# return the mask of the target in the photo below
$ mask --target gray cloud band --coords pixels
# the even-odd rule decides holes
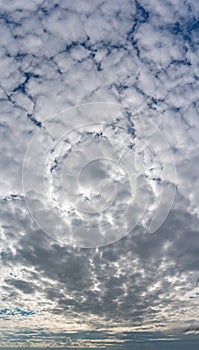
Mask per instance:
[[[33,219],[46,234],[60,243],[80,247],[97,247],[106,245],[117,241],[130,232],[138,225],[143,225],[148,232],[153,233],[159,228],[166,218],[171,208],[175,194],[175,163],[169,145],[162,134],[151,121],[147,120],[144,116],[136,117],[128,110],[117,104],[104,102],[86,104],[67,109],[45,122],[40,130],[33,138],[27,150],[23,166],[23,186],[27,206]]]

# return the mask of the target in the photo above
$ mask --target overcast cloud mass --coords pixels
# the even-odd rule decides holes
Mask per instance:
[[[198,350],[199,332],[199,141],[199,2],[195,0],[63,0],[59,1],[51,0],[0,0],[0,45],[1,49],[0,68],[0,148],[0,348],[27,347],[61,347],[79,349],[157,349]],[[83,104],[94,108],[88,112],[80,108],[75,116],[72,108]],[[131,167],[131,158],[134,153],[140,160]],[[131,196],[135,191],[135,199],[131,207]],[[154,231],[150,224],[155,214]],[[118,155],[122,155],[123,163],[118,163]],[[24,158],[31,141],[30,153]],[[131,172],[134,177],[131,189]],[[23,172],[25,185],[21,183]]]

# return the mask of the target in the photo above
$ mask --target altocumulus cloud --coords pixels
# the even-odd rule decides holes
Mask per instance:
[[[1,173],[0,200],[1,292],[1,346],[29,344],[78,347],[114,346],[127,348],[133,341],[139,350],[147,344],[147,349],[167,348],[167,340],[173,349],[187,349],[187,341],[190,349],[195,349],[198,341],[199,263],[198,253],[199,241],[199,217],[198,204],[199,192],[198,95],[199,68],[198,57],[199,3],[195,0],[168,0],[163,2],[155,0],[93,1],[50,1],[0,0],[1,23],[1,41],[0,89],[1,109],[0,113],[1,153],[0,157]],[[132,111],[132,116],[143,116],[157,125],[169,144],[174,156],[176,167],[176,195],[171,211],[162,226],[154,234],[148,234],[147,228],[140,223],[133,232],[114,244],[96,249],[82,249],[62,245],[46,236],[33,221],[26,206],[21,178],[23,162],[26,150],[33,136],[44,127],[45,121],[64,109],[80,104],[97,101],[118,103]],[[171,183],[168,167],[168,176],[164,184]],[[127,136],[134,133],[133,129],[128,129]]]

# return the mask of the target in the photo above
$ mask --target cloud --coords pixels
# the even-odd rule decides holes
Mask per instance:
[[[175,330],[182,342],[170,341],[169,346],[182,349],[186,345],[183,333],[196,335],[198,326],[198,227],[199,223],[198,200],[198,128],[198,4],[194,1],[184,1],[170,0],[161,2],[155,0],[123,1],[108,2],[98,1],[62,1],[59,5],[54,1],[10,1],[0,1],[1,17],[1,49],[0,87],[1,109],[0,116],[1,150],[0,222],[1,296],[1,314],[9,316],[9,320],[3,320],[2,333],[6,343],[11,340],[18,330],[21,335],[26,326],[36,332],[35,337],[43,342],[48,333],[51,338],[52,328],[71,331],[75,329],[78,333],[76,341],[68,335],[74,346],[81,345],[79,330],[85,328],[89,330],[106,328],[107,334],[114,325],[116,338],[120,327],[130,327],[133,333],[137,328],[146,327],[148,333],[155,329],[157,348],[159,339],[168,338]],[[89,135],[84,131],[75,133],[68,143],[64,139],[51,154],[48,166],[48,184],[56,204],[61,202],[59,184],[56,180],[63,161],[63,155],[72,150],[76,158],[71,161],[69,169],[76,171],[84,159],[95,157],[97,153],[97,142],[101,141],[100,154],[113,156],[105,140],[114,140],[114,152],[119,151],[124,143],[131,150],[136,146],[145,167],[148,189],[151,195],[145,218],[133,231],[123,238],[123,232],[132,218],[132,210],[125,218],[123,209],[129,198],[128,182],[124,182],[126,174],[119,171],[116,165],[114,173],[108,163],[102,161],[92,166],[82,174],[82,187],[87,189],[87,198],[100,199],[95,192],[89,192],[92,179],[104,180],[119,181],[125,186],[120,188],[117,210],[112,210],[104,220],[118,221],[111,232],[111,242],[117,228],[120,240],[111,245],[94,249],[83,249],[63,245],[47,236],[35,223],[27,208],[22,183],[22,167],[27,148],[34,135],[44,135],[43,152],[50,152],[48,146],[53,138],[52,128],[46,129],[46,121],[61,111],[78,104],[104,101],[122,104],[124,119],[114,119],[112,124],[100,129],[92,129]],[[48,229],[56,229],[57,236],[66,223],[59,221],[40,192],[43,182],[39,169],[42,159],[39,153],[39,143],[35,143],[32,160],[39,175],[33,187],[33,200],[38,216]],[[170,213],[160,228],[152,235],[148,233],[147,221],[158,207],[159,189],[163,189],[165,202],[169,192],[176,185],[176,196]],[[155,139],[143,127],[143,119],[157,126],[168,143],[173,154],[176,166],[176,180],[174,180],[168,154],[156,139],[151,145],[158,150],[154,157],[143,146],[143,134],[148,142]],[[78,147],[92,137],[95,141],[95,147],[85,147],[81,154]],[[77,216],[72,210],[70,220],[83,220],[88,222],[88,215]],[[112,194],[113,188],[104,182],[101,193]],[[157,153],[165,171],[156,171]],[[137,210],[145,206],[145,197],[137,201]],[[55,347],[61,338],[58,330],[56,339],[50,344]],[[124,344],[128,349],[128,337],[122,333]],[[73,119],[65,119],[65,125],[73,124]],[[106,347],[111,338],[105,333]],[[194,326],[185,326],[190,320],[194,320]],[[39,325],[46,333],[44,337],[38,329]],[[91,342],[92,336],[86,334],[84,338]],[[58,126],[53,130],[61,132],[63,127]],[[34,338],[23,336],[25,342]],[[194,339],[189,339],[194,350]],[[168,345],[160,342],[163,349]],[[96,225],[96,216],[91,224]],[[155,348],[155,343],[146,346]],[[30,183],[34,174],[30,172]],[[68,233],[72,228],[68,222]],[[88,241],[94,238],[88,235]],[[131,164],[127,159],[125,165]],[[87,205],[80,201],[79,205]],[[73,195],[76,189],[74,184]]]

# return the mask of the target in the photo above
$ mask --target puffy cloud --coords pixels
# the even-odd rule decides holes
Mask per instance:
[[[158,347],[164,337],[168,340],[175,333],[175,339],[170,341],[171,347],[182,350],[187,338],[194,350],[198,321],[198,219],[198,128],[198,4],[194,1],[167,1],[145,0],[104,2],[81,1],[75,2],[35,1],[11,0],[6,2],[0,1],[1,19],[1,77],[0,90],[1,108],[0,117],[1,149],[0,230],[1,288],[2,304],[0,309],[3,345],[17,339],[17,331],[25,341],[33,342],[36,337],[42,343],[49,337],[52,345],[65,344],[63,338],[68,337],[68,346],[101,346],[102,340],[107,347],[112,341],[117,349],[117,336],[125,345],[138,339],[136,347],[140,349],[138,330],[148,330],[140,337],[145,342],[155,338]],[[32,167],[38,176],[34,186],[34,205],[39,219],[43,221],[48,229],[56,229],[57,235],[63,228],[65,223],[59,221],[40,192],[43,179],[40,172],[41,157],[46,153],[48,189],[56,207],[62,200],[57,179],[64,158],[72,151],[73,158],[68,157],[70,170],[76,172],[86,159],[96,158],[97,153],[111,157],[125,146],[135,150],[144,164],[144,173],[146,181],[139,177],[138,185],[146,184],[137,203],[137,209],[144,207],[146,189],[150,191],[150,198],[145,217],[134,230],[124,237],[125,229],[132,217],[130,209],[124,221],[123,208],[128,203],[129,193],[128,182],[124,181],[126,173],[102,161],[85,168],[81,178],[83,190],[99,204],[97,192],[89,192],[92,181],[111,180],[125,185],[119,189],[118,210],[110,212],[104,221],[117,222],[110,232],[112,242],[115,232],[119,229],[117,238],[123,238],[113,244],[95,249],[83,249],[64,245],[46,235],[35,223],[27,208],[22,183],[22,170],[25,154],[32,137],[37,135],[44,135],[42,152],[37,141],[32,154]],[[57,144],[55,132],[61,133],[64,125],[54,127],[46,121],[66,108],[83,103],[106,101],[122,104],[123,119],[113,118],[111,124],[102,128],[92,127],[89,135],[83,130],[74,132],[70,138]],[[176,185],[176,196],[168,217],[154,234],[147,233],[152,212],[157,211],[159,194],[163,188],[163,208]],[[176,181],[174,177],[168,154],[160,141],[142,120],[149,121],[160,130],[162,137],[167,140],[176,164]],[[101,190],[111,199],[113,188],[103,181]],[[73,194],[77,193],[69,173],[64,186],[73,185]],[[82,329],[92,331],[97,328],[103,333],[81,334]],[[64,119],[65,127],[73,124],[73,118]],[[78,222],[76,212],[70,211],[71,220]],[[107,141],[113,140],[114,150],[110,151]],[[29,172],[31,186],[35,173]],[[26,336],[27,324],[33,333]],[[151,144],[152,150],[144,147],[144,142]],[[95,140],[94,146],[86,144],[90,140]],[[131,165],[126,157],[126,170]],[[89,216],[84,213],[82,217],[88,221]],[[80,122],[85,123],[85,119],[80,115]],[[80,154],[78,147],[84,145]],[[87,205],[80,201],[78,205]]]

